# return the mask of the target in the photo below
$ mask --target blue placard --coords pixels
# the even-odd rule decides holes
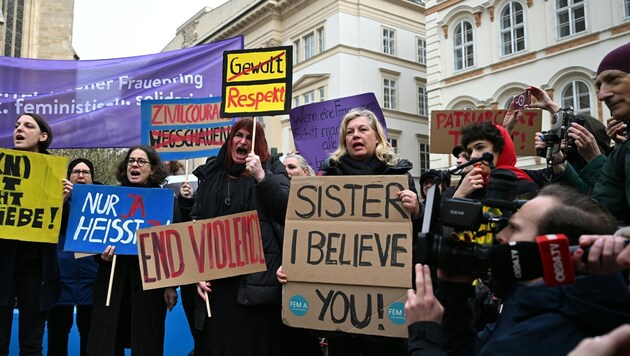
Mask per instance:
[[[221,97],[213,97],[209,98],[172,99],[162,100],[143,100],[141,104],[141,143],[150,146],[155,149],[163,160],[174,160],[217,155],[221,147],[227,140],[234,122],[233,118],[222,118],[220,114]]]
[[[138,255],[135,232],[139,229],[160,225],[166,225],[172,223],[174,196],[172,190],[159,188],[137,188],[114,186],[76,184],[73,189],[71,205],[64,250],[69,251],[89,253],[102,253],[108,245],[116,246],[115,254],[128,255]]]

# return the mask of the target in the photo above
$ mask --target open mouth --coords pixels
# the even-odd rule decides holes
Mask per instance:
[[[242,155],[247,155],[248,153],[247,149],[246,149],[243,147],[238,147],[236,150],[237,155],[241,156]]]
[[[364,145],[362,143],[358,142],[356,143],[355,143],[352,145],[353,149],[360,149],[364,147]]]
[[[138,171],[131,171],[130,174],[133,177],[138,177],[142,174]]]
[[[16,134],[18,135],[15,135],[15,140],[23,140],[26,138],[22,135],[20,134]]]

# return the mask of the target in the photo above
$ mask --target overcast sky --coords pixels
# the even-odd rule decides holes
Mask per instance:
[[[175,36],[177,28],[199,11],[205,6],[216,8],[228,0],[75,0],[73,44],[75,50],[82,60],[126,57],[160,52]]]

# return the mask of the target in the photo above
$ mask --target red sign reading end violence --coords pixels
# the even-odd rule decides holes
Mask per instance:
[[[476,122],[490,121],[501,126],[504,117],[507,110],[432,110],[431,115],[430,138],[430,149],[431,153],[446,153],[450,154],[454,146],[460,143],[460,128]],[[513,130],[512,135],[517,155],[535,156],[536,154],[534,147],[535,132],[541,131],[542,114],[540,110],[523,110],[523,116],[518,122]]]
[[[263,250],[258,216],[256,210],[217,218],[142,229],[137,231],[138,255],[144,290],[195,283],[202,280],[210,280],[264,271],[266,267]]]

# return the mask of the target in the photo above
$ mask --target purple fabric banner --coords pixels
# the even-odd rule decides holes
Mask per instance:
[[[38,113],[48,121],[52,128],[54,138],[51,148],[64,148],[129,147],[140,143],[141,101],[148,99],[159,100],[168,99],[221,97],[223,51],[243,49],[243,36],[238,36],[227,40],[169,52],[125,58],[85,61],[28,59],[8,57],[0,57],[0,147],[13,147],[13,130],[15,122],[20,115],[30,112]]]
[[[353,96],[319,102],[297,107],[291,110],[290,117],[290,122],[296,149],[306,159],[316,173],[320,165],[329,155],[337,149],[339,142],[339,130],[345,114],[354,108],[361,108],[371,110],[379,120],[387,134],[387,128],[384,116],[376,98],[373,93],[366,93]]]

